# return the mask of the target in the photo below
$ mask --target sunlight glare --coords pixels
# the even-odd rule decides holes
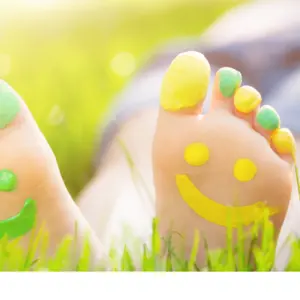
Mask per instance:
[[[50,7],[59,4],[60,0],[22,0],[23,4],[25,4],[29,6],[38,7]]]

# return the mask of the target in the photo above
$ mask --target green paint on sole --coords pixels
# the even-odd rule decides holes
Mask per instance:
[[[0,221],[0,239],[6,235],[10,239],[14,239],[22,236],[26,234],[33,229],[36,219],[37,209],[36,202],[31,199],[27,199],[24,204],[24,206],[20,212],[16,215],[5,220]]]
[[[12,172],[8,170],[0,170],[0,192],[2,191],[9,192],[15,190],[17,185],[17,179],[16,175]]]
[[[20,102],[18,94],[5,82],[2,79],[0,82],[0,129],[4,128],[13,121],[17,114],[20,110]]]
[[[233,96],[237,88],[241,85],[242,81],[242,77],[241,73],[236,70],[232,68],[227,67],[223,67],[225,68],[221,68],[218,72],[219,76],[219,89],[223,96],[228,98]]]
[[[260,110],[257,114],[256,118],[256,122],[264,129],[269,130],[274,130],[280,127],[280,118],[278,114],[274,108],[268,105],[264,105],[266,106],[262,106]]]

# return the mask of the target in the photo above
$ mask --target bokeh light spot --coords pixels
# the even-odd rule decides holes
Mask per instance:
[[[135,70],[136,68],[136,62],[135,58],[131,53],[125,52],[121,52],[114,56],[114,57],[111,61],[110,65],[113,72],[119,76],[124,77],[131,75]]]

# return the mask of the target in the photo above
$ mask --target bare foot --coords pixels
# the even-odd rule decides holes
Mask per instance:
[[[173,232],[172,245],[179,251],[184,247],[185,254],[189,255],[194,239],[195,230],[199,231],[201,236],[206,238],[209,248],[213,249],[226,246],[226,233],[229,217],[232,228],[242,225],[247,228],[262,217],[264,210],[268,209],[278,234],[284,220],[291,195],[293,156],[295,152],[293,135],[286,129],[280,129],[280,119],[276,112],[269,106],[260,107],[261,97],[258,91],[248,86],[241,86],[242,76],[237,70],[222,67],[218,72],[215,80],[210,112],[201,116],[202,103],[206,95],[210,74],[210,65],[202,54],[194,52],[187,52],[176,57],[170,66],[163,81],[161,93],[161,103],[153,149],[153,162],[157,204],[156,208],[162,236],[166,236]],[[199,252],[198,262],[203,262],[204,254],[203,247]]]
[[[25,250],[29,247],[32,229],[39,230],[42,224],[49,235],[50,243],[49,254],[53,254],[61,241],[68,235],[74,235],[76,224],[78,235],[74,255],[78,256],[85,237],[89,234],[92,251],[92,258],[98,258],[102,255],[99,243],[67,191],[61,176],[53,153],[25,104],[11,87],[3,81],[0,81],[0,201],[0,237],[7,235],[9,239],[21,238],[21,243]]]

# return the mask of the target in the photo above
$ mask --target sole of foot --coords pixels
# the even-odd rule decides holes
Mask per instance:
[[[79,257],[82,248],[87,238],[91,249],[91,265],[105,256],[97,239],[72,199],[65,186],[54,155],[43,135],[38,127],[26,105],[19,95],[4,81],[0,81],[0,201],[0,238],[6,236],[9,240],[19,238],[21,246],[27,251],[30,247],[32,239],[42,229],[49,237],[49,250],[47,255],[51,256],[63,240],[68,236],[75,237],[72,249],[74,257],[73,262]]]
[[[209,249],[226,248],[228,224],[233,230],[233,241],[237,240],[237,229],[241,226],[247,231],[267,213],[276,228],[275,237],[277,237],[285,217],[291,196],[292,186],[292,177],[295,154],[294,138],[288,129],[280,128],[280,119],[276,111],[271,106],[260,106],[262,100],[259,92],[251,86],[242,86],[242,75],[235,69],[224,67],[216,73],[210,109],[207,114],[202,115],[202,107],[208,88],[210,76],[210,64],[202,54],[195,52],[187,52],[179,55],[172,62],[164,77],[161,90],[161,104],[153,146],[153,165],[157,204],[156,208],[161,236],[171,238],[172,246],[180,253],[184,252],[188,259],[194,243],[195,232],[200,233],[200,248],[198,254],[198,263],[203,264],[206,258],[203,250],[205,239]]]

